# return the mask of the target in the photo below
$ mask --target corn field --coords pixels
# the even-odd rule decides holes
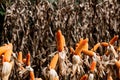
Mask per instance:
[[[59,41],[56,36],[58,30],[61,30],[62,34],[63,36],[64,34],[65,42],[65,46],[64,44],[66,56],[64,64],[66,65],[65,69],[68,70],[64,73],[61,73],[61,69],[59,65],[59,58],[55,70],[60,80],[113,80],[107,78],[107,74],[111,75],[113,79],[114,80],[119,80],[120,78],[120,67],[118,70],[111,59],[115,58],[114,59],[119,61],[120,57],[119,51],[115,48],[120,46],[120,38],[119,40],[120,34],[120,1],[118,0],[34,0],[12,0],[14,1],[10,3],[6,3],[6,9],[3,26],[1,32],[1,46],[6,43],[8,43],[6,44],[12,43],[13,47],[13,51],[16,55],[16,57],[21,50],[24,59],[29,52],[31,56],[30,60],[31,66],[33,68],[35,77],[37,78],[41,78],[43,80],[53,80],[48,77],[46,78],[45,74],[47,74],[47,72],[44,73],[44,69],[47,68],[49,71],[48,66],[49,66],[51,61],[55,54],[59,52],[57,48],[58,44],[57,41]],[[79,66],[80,71],[76,71],[76,73],[72,70],[72,66],[74,61],[72,60],[73,58],[74,53],[72,54],[70,49],[71,45],[76,52],[76,43],[80,43],[79,42],[81,38],[85,39],[88,38],[89,50],[93,48],[95,44],[104,42],[108,43],[109,48],[112,44],[113,46],[112,41],[110,45],[111,38],[112,40],[112,38],[117,35],[118,39],[114,42],[114,48],[118,54],[117,58],[112,55],[108,56],[103,56],[106,51],[108,50],[108,48],[100,46],[96,51],[92,51],[103,57],[103,61],[112,61],[107,64],[107,63],[102,66],[102,69],[98,67],[101,63],[101,61],[97,61],[97,68],[95,72],[94,70],[94,79],[79,79],[85,74],[90,74],[87,76],[91,76],[89,70],[90,64],[94,59],[87,56],[84,56],[80,59],[81,63]],[[9,77],[9,80],[28,80],[30,79],[28,71],[27,71],[21,75],[20,74],[18,68],[18,62],[15,61],[13,68]],[[89,64],[84,63],[87,59],[88,57],[88,60]],[[81,53],[85,53],[84,49]],[[23,65],[24,68],[27,65]],[[103,69],[103,68],[106,68],[107,70]],[[119,74],[116,72],[119,71]],[[58,80],[59,79],[54,79],[54,80]],[[99,72],[102,71],[103,70],[103,72]]]

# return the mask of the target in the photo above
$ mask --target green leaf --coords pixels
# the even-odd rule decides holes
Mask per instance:
[[[5,15],[5,12],[4,11],[0,11],[0,15],[3,15],[1,16]]]

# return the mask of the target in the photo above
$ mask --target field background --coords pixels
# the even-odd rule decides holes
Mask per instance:
[[[49,55],[56,51],[56,41],[55,32],[60,28],[62,32],[65,37],[67,47],[69,48],[71,46],[75,47],[75,45],[79,40],[81,38],[89,38],[89,48],[91,49],[95,43],[105,41],[107,42],[116,34],[120,36],[120,0],[47,0],[6,0],[8,1],[1,0],[0,11],[0,43],[1,45],[5,43],[12,42],[14,47],[14,52],[17,53],[17,52],[21,51],[25,54],[23,56],[29,52],[31,53],[32,57],[32,62],[31,62],[35,71],[35,76],[38,77],[42,77],[41,70],[49,63],[51,58]],[[10,80],[15,80],[20,79],[15,71],[12,72]],[[114,44],[116,45],[120,45],[120,41],[119,40]],[[43,63],[42,59],[46,59]],[[103,52],[101,51],[99,50],[99,52]]]

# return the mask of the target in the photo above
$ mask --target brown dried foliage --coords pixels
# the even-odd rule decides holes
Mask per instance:
[[[1,44],[8,42],[8,41],[13,43],[14,48],[14,52],[18,51],[22,51],[24,53],[28,53],[28,51],[30,51],[32,58],[32,64],[34,68],[35,72],[35,76],[39,77],[43,77],[41,72],[44,67],[49,63],[52,57],[50,56],[53,52],[57,50],[56,47],[56,43],[55,32],[59,29],[61,29],[66,40],[66,45],[69,46],[75,46],[75,42],[76,44],[78,42],[80,38],[88,38],[89,40],[89,47],[91,48],[93,47],[95,43],[104,41],[107,42],[115,35],[113,34],[120,34],[120,5],[119,1],[115,0],[103,0],[99,2],[96,0],[90,0],[82,1],[77,4],[72,0],[58,0],[58,4],[57,2],[53,3],[52,4],[47,1],[43,0],[36,0],[36,3],[31,3],[30,0],[16,0],[13,4],[6,7],[6,13],[4,23],[4,29],[2,33],[3,35]],[[16,79],[17,78],[17,74],[13,76],[16,72],[15,71],[11,74],[11,78],[10,80]],[[103,53],[103,49],[98,49],[102,51]],[[20,78],[17,79],[20,80]]]

